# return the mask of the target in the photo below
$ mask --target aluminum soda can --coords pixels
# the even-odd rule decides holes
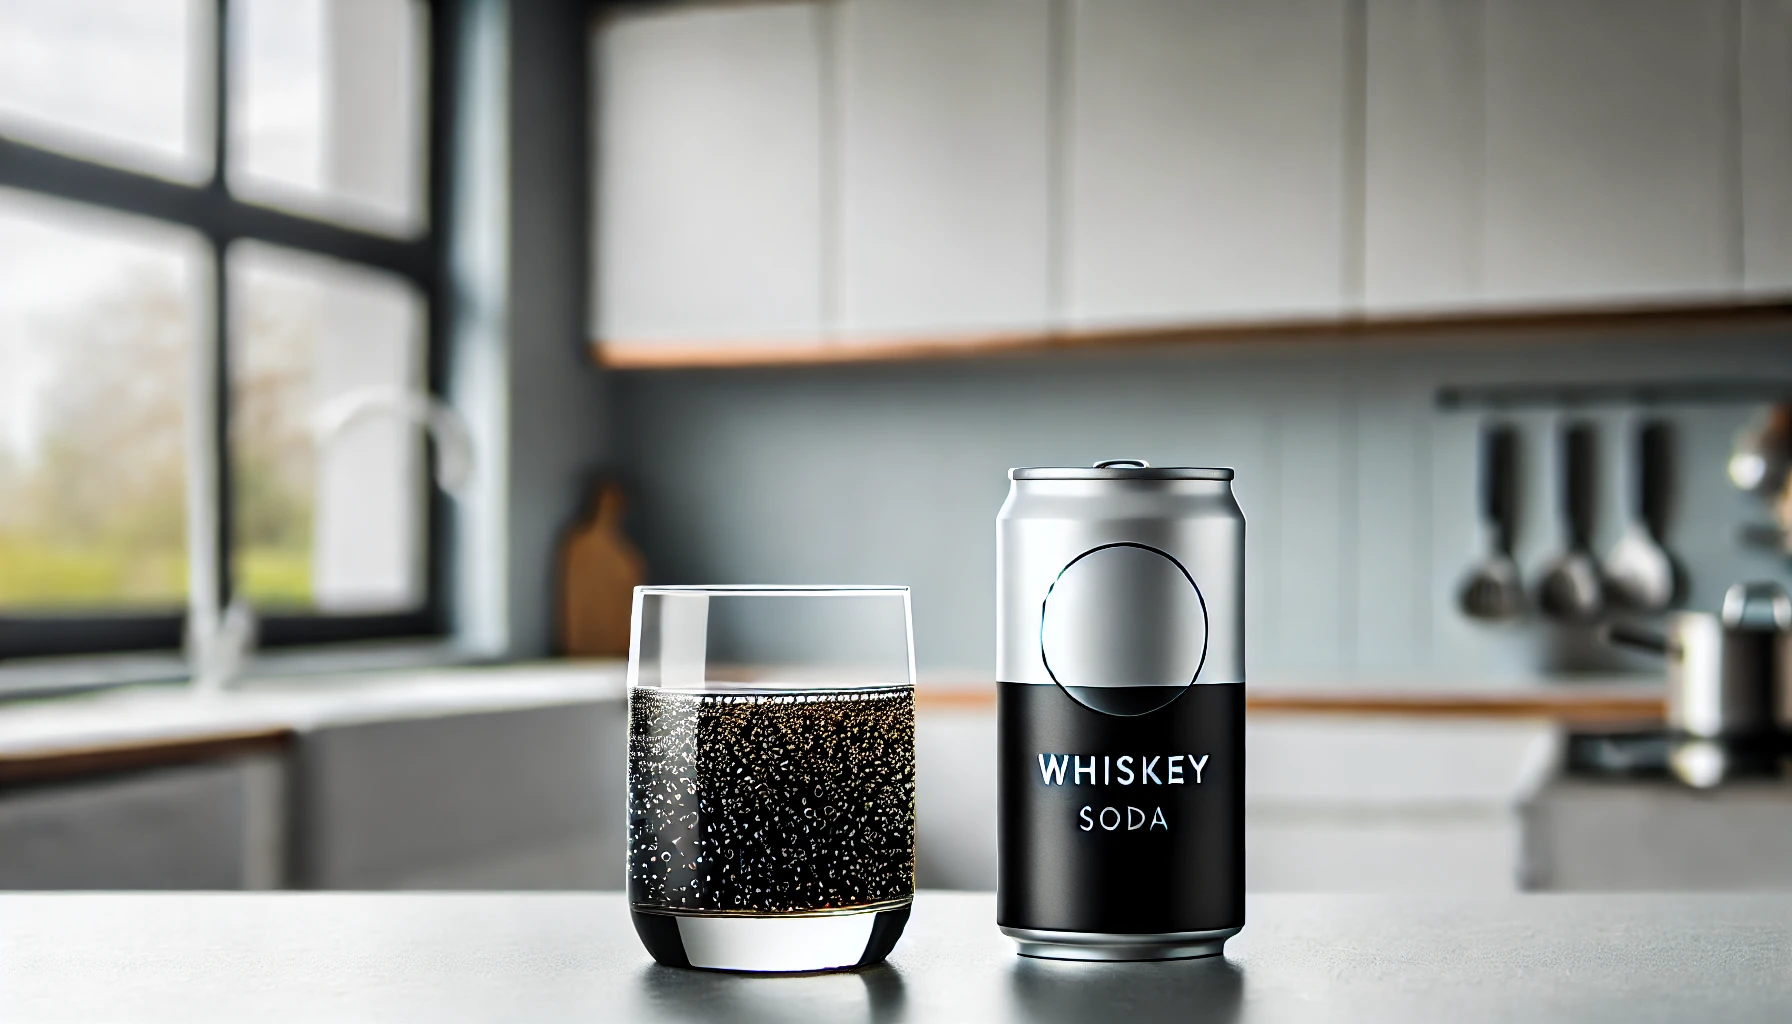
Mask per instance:
[[[1215,955],[1244,924],[1244,519],[1231,489],[1232,469],[1153,467],[1141,460],[1112,460],[1087,468],[1012,469],[1009,494],[997,518],[998,924],[1026,956],[1078,960],[1153,960]]]

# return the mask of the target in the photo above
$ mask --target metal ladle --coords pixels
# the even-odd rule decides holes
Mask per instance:
[[[1638,612],[1651,613],[1663,611],[1672,603],[1679,586],[1674,562],[1660,541],[1664,535],[1668,489],[1669,427],[1665,422],[1653,421],[1640,425],[1635,438],[1634,466],[1636,489],[1632,520],[1621,537],[1609,552],[1604,564],[1605,588],[1613,603]]]
[[[1518,567],[1512,553],[1516,515],[1515,484],[1518,436],[1510,425],[1486,426],[1482,436],[1480,496],[1482,524],[1489,537],[1487,553],[1465,576],[1458,595],[1458,603],[1466,616],[1485,621],[1498,621],[1517,617],[1524,611],[1525,597]]]
[[[1561,491],[1565,550],[1546,567],[1538,588],[1538,604],[1545,614],[1562,622],[1585,623],[1597,619],[1605,608],[1603,585],[1598,564],[1590,550],[1593,513],[1593,466],[1596,440],[1591,423],[1577,422],[1564,426],[1561,436]]]

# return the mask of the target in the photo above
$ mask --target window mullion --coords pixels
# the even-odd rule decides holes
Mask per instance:
[[[230,596],[229,485],[228,433],[229,413],[229,297],[227,255],[231,238],[227,226],[214,220],[205,226],[211,252],[209,336],[195,354],[191,408],[188,503],[189,611],[189,642],[200,646],[211,643],[220,625],[223,608]],[[217,199],[227,198],[226,177],[229,146],[229,0],[216,0],[212,25],[212,98],[213,166],[207,189]]]
[[[228,254],[233,237],[221,226],[214,238],[214,310],[213,345],[216,355],[211,398],[216,411],[213,450],[216,482],[214,548],[217,561],[214,575],[220,608],[231,599],[233,586],[232,566],[231,465],[229,455],[231,370],[229,340],[231,332]],[[214,133],[214,164],[211,188],[220,199],[227,200],[230,145],[231,49],[231,0],[216,0],[214,39],[215,60],[213,121]]]
[[[226,177],[230,138],[229,126],[230,60],[229,46],[231,0],[215,0],[213,23],[213,66],[212,99],[213,160],[210,188],[222,196],[228,196]]]

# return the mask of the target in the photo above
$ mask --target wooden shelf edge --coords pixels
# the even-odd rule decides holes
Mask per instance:
[[[264,727],[222,731],[199,736],[175,738],[150,737],[100,742],[89,745],[34,752],[0,754],[0,786],[203,763],[254,753],[283,751],[291,739],[292,731],[285,727]]]
[[[1397,314],[1158,325],[1101,329],[1061,329],[822,340],[767,339],[759,341],[592,341],[591,354],[600,367],[624,371],[710,369],[938,361],[1018,356],[1051,352],[1230,343],[1258,340],[1302,341],[1402,339],[1469,332],[1540,338],[1565,332],[1588,332],[1621,329],[1715,328],[1765,324],[1792,324],[1792,299],[1745,303],[1666,304],[1570,309],[1498,311],[1455,314]]]
[[[1259,713],[1326,714],[1463,718],[1544,719],[1565,723],[1660,723],[1665,716],[1665,698],[1656,695],[1540,694],[1536,695],[1470,694],[1454,695],[1372,694],[1303,694],[1247,693],[1247,710]]]
[[[1665,697],[1655,693],[1604,693],[1581,691],[1522,693],[1383,692],[1363,691],[1340,692],[1255,690],[1246,687],[1246,709],[1253,714],[1333,715],[1487,719],[1536,719],[1577,724],[1659,724],[1665,716]],[[995,704],[994,690],[920,690],[917,695],[917,704],[922,710],[993,711]]]

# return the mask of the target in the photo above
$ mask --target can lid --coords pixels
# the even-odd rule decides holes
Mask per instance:
[[[1091,467],[1035,467],[1010,469],[1009,480],[1190,480],[1229,481],[1235,477],[1232,468],[1186,467],[1152,467],[1147,461],[1140,459],[1115,459],[1097,462]]]

